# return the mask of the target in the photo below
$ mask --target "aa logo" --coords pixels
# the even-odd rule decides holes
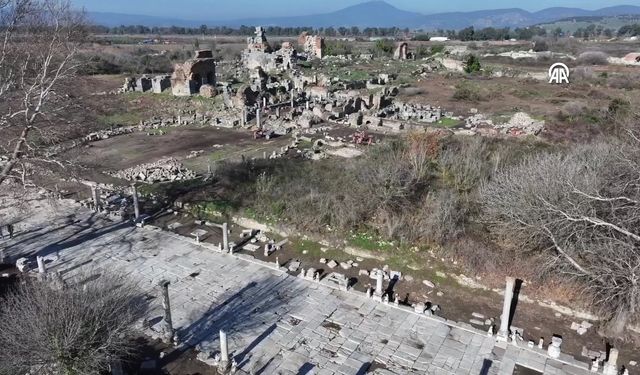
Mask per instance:
[[[569,84],[569,69],[566,64],[560,63],[554,63],[549,69],[549,83],[554,84],[560,84],[564,83]]]

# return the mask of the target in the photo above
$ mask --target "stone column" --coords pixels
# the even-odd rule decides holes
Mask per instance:
[[[263,97],[263,107],[266,108],[267,106],[267,98],[265,97]]]
[[[258,129],[262,129],[261,128],[260,108],[259,108],[257,109],[256,110],[256,122]]]
[[[226,332],[220,329],[219,333],[220,338],[221,358],[221,362],[224,364],[230,363],[229,362],[228,341]]]
[[[383,293],[383,286],[384,274],[382,270],[378,270],[376,276],[376,284],[375,295],[379,297],[381,297]]]
[[[291,92],[291,108],[293,109],[295,106],[295,100],[294,89],[292,89]]]
[[[242,112],[241,125],[244,126],[246,125],[247,117],[246,107],[243,106]]]
[[[132,189],[133,203],[134,207],[134,211],[135,219],[139,219],[140,215],[139,201],[137,188],[135,184],[131,184]]]
[[[36,257],[38,269],[38,276],[40,280],[44,279],[46,272],[46,266],[44,260],[42,256],[38,256]]]
[[[226,222],[222,224],[223,244],[223,250],[224,252],[228,252],[229,251],[228,234],[228,222],[227,224]]]
[[[617,363],[619,353],[618,349],[612,348],[611,348],[609,352],[608,359],[603,369],[603,375],[616,375],[618,374],[618,370]]]
[[[509,335],[509,321],[511,310],[512,301],[514,292],[515,282],[515,278],[511,277],[506,277],[506,285],[503,304],[503,311],[502,311],[500,327],[498,334],[498,338],[502,340],[506,341]]]
[[[164,330],[165,338],[167,342],[172,342],[174,334],[174,331],[172,323],[171,310],[168,287],[169,287],[170,282],[166,280],[163,280],[158,283],[162,290],[162,301],[164,312]]]
[[[94,205],[94,209],[97,213],[99,211],[100,199],[99,195],[99,191],[97,187],[95,186],[91,186],[92,197]]]

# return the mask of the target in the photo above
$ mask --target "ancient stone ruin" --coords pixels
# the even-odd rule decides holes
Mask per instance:
[[[216,64],[211,50],[200,50],[196,52],[195,57],[181,64],[175,64],[173,75],[160,75],[152,77],[145,75],[137,78],[133,77],[127,77],[122,87],[118,92],[152,92],[158,94],[171,89],[174,96],[189,96],[199,94],[208,97],[216,96]]]
[[[171,87],[170,75],[160,75],[152,77],[146,76],[148,75],[144,75],[138,78],[130,77],[125,78],[125,82],[119,92],[147,92],[151,91],[154,93],[161,93]]]
[[[324,38],[320,37],[321,36],[310,35],[309,36],[307,32],[303,32],[298,39],[298,43],[304,52],[308,59],[322,59],[324,56]]]
[[[399,43],[394,53],[394,59],[401,60],[405,60],[409,58],[408,48],[408,44],[405,42]]]
[[[216,64],[211,50],[200,50],[196,52],[195,57],[181,64],[176,64],[171,79],[171,84],[173,95],[178,96],[189,96],[199,94],[202,88],[209,86],[215,89],[216,79]]]
[[[281,49],[274,52],[268,42],[263,27],[256,27],[255,36],[247,38],[247,48],[243,51],[242,56],[243,66],[250,71],[261,67],[264,71],[283,70],[294,69],[297,58],[296,52],[292,45],[287,42],[283,43]]]

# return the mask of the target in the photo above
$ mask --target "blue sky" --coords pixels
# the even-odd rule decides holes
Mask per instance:
[[[111,12],[199,20],[207,19],[216,20],[255,17],[302,15],[329,12],[363,2],[364,0],[215,0],[71,0],[75,5],[84,7],[89,11]],[[427,14],[451,11],[463,11],[517,7],[532,11],[558,6],[569,7],[578,7],[586,9],[593,9],[616,5],[640,5],[640,0],[555,0],[450,0],[446,1],[436,0],[387,0],[387,2],[401,9]]]

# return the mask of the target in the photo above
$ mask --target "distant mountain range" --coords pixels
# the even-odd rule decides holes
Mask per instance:
[[[459,29],[470,26],[479,28],[490,27],[522,27],[574,17],[632,15],[640,14],[640,7],[626,5],[609,7],[593,11],[576,8],[565,8],[559,7],[549,8],[536,12],[529,12],[518,8],[476,11],[470,12],[453,12],[427,15],[401,10],[383,1],[370,1],[329,13],[303,16],[252,18],[222,21],[209,19],[195,20],[174,19],[148,16],[111,13],[89,12],[90,18],[97,24],[110,27],[128,25],[196,27],[201,25],[238,27],[242,25],[251,26],[275,26],[288,27],[305,26],[318,28],[323,27],[357,26],[362,28],[367,27],[394,27],[429,30],[440,29]]]

